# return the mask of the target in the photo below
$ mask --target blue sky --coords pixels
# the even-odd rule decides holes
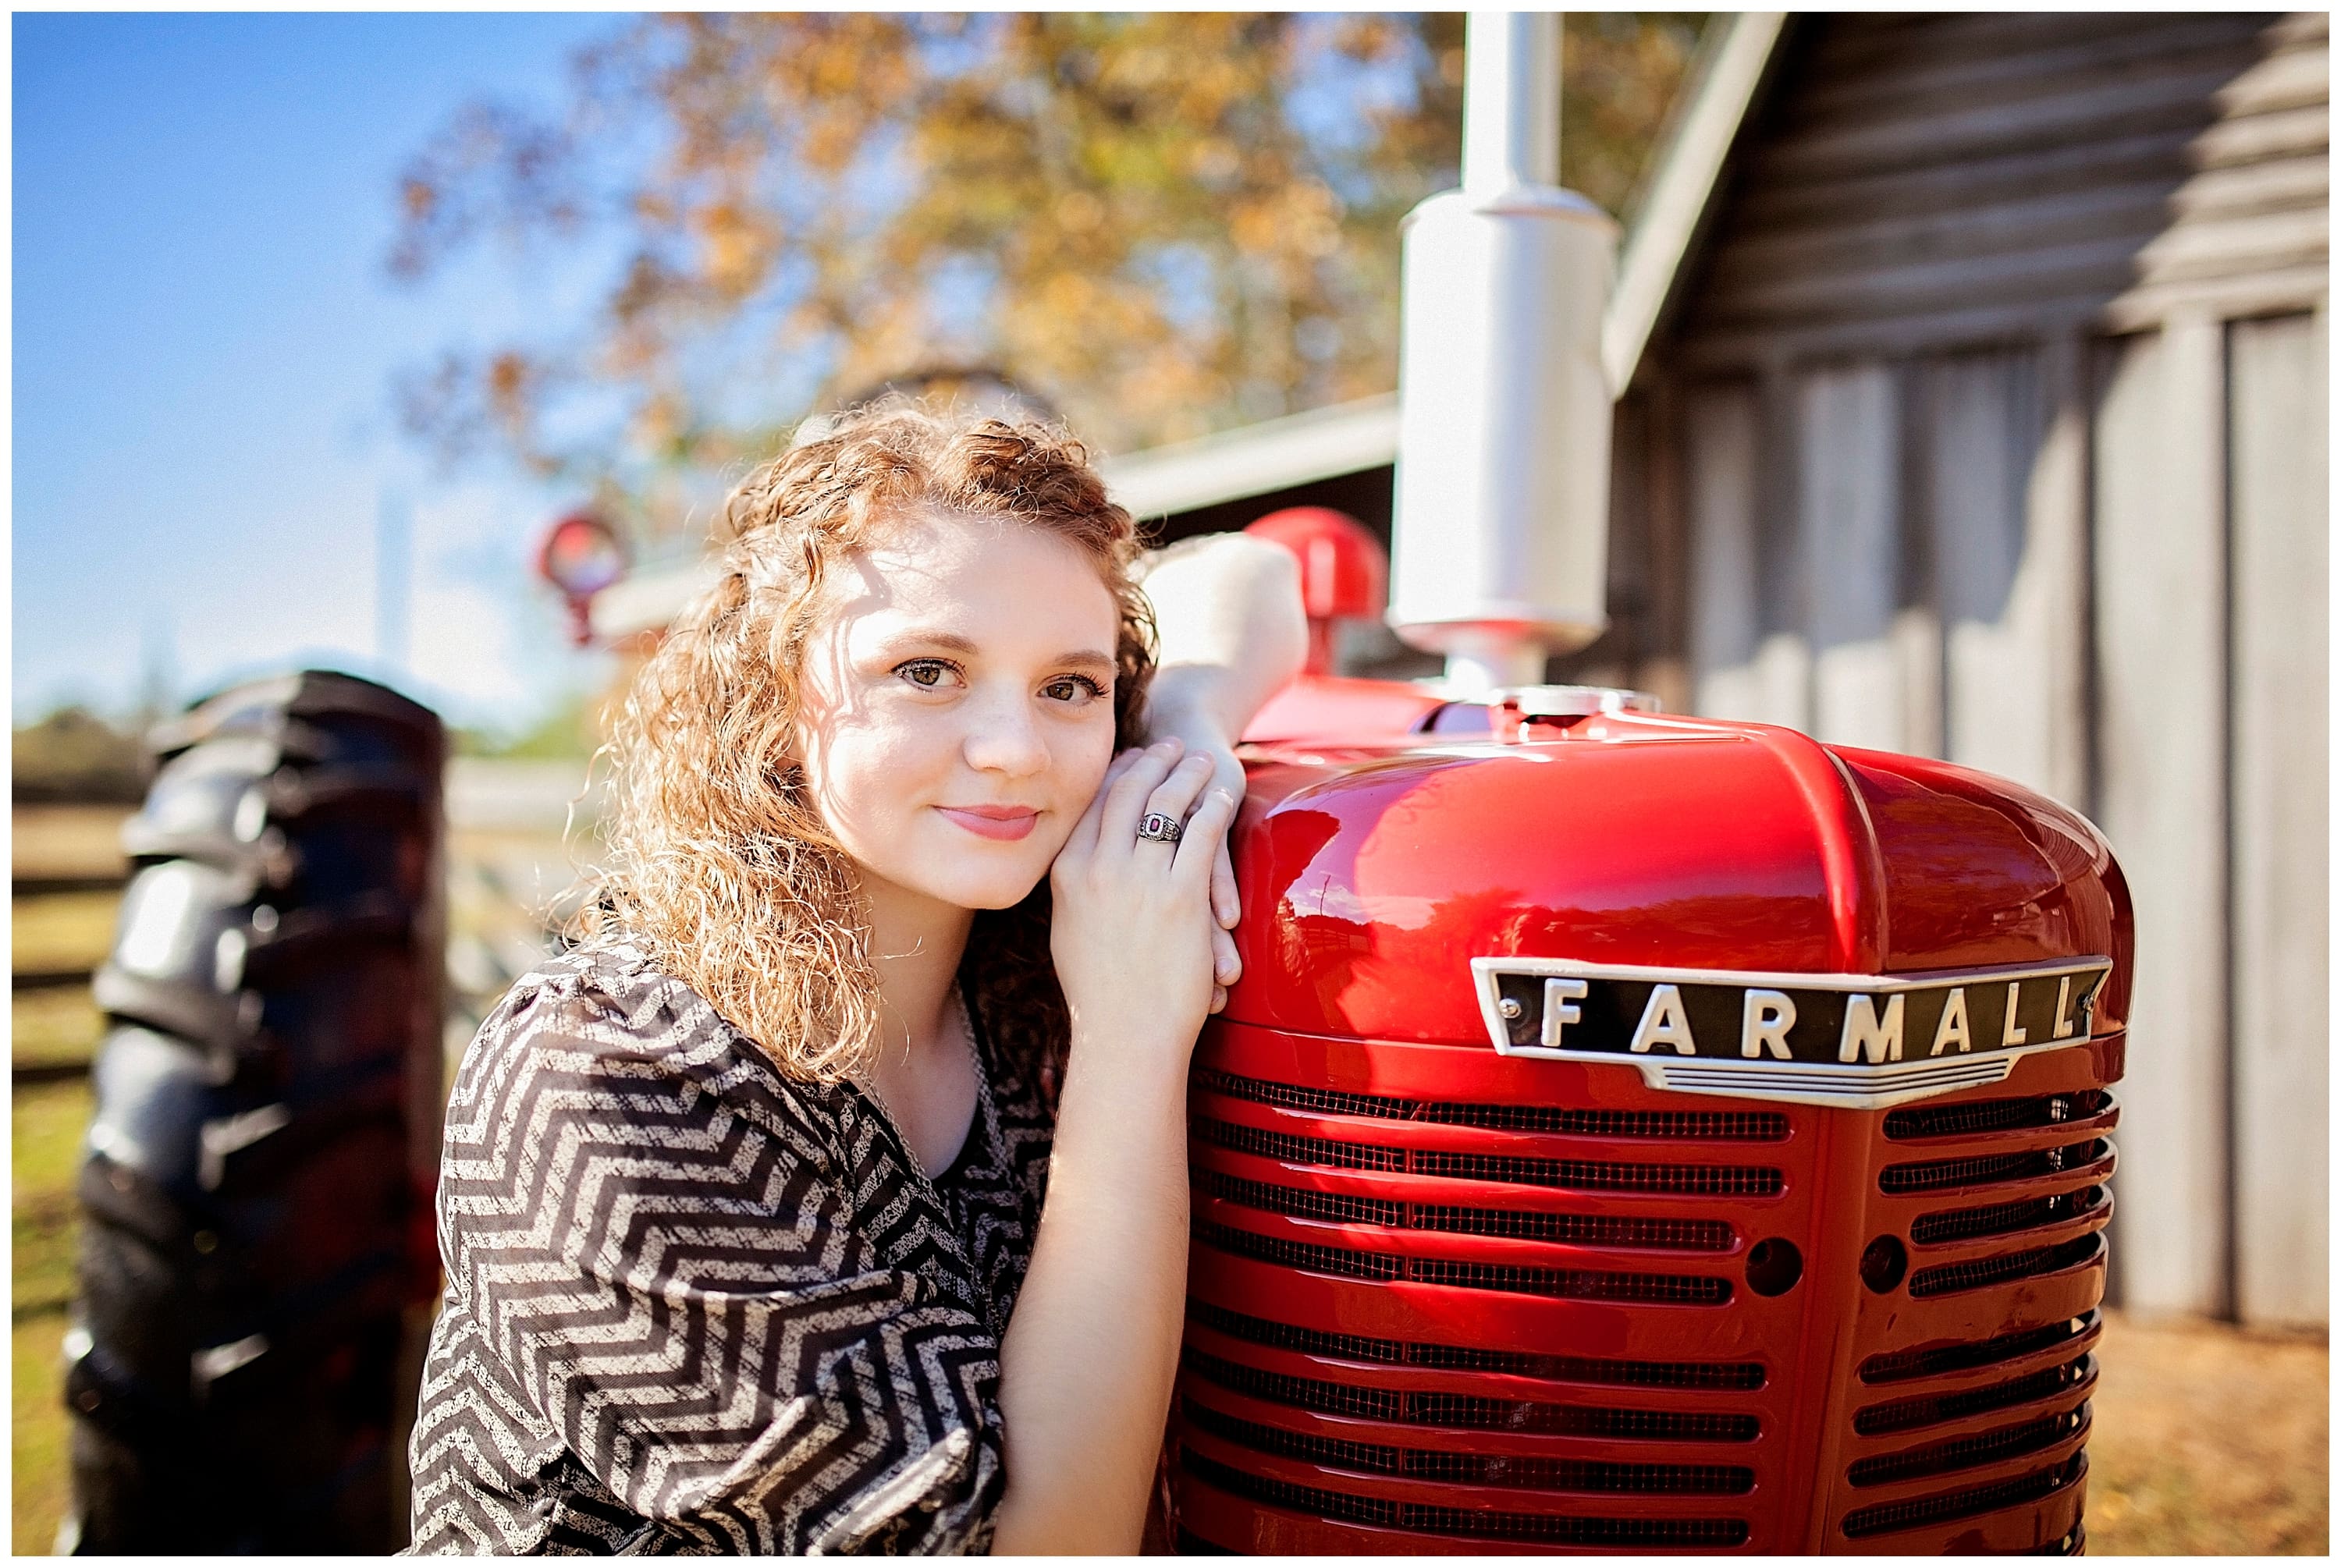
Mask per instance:
[[[13,19],[13,710],[19,723],[69,698],[124,708],[158,664],[181,699],[233,676],[309,660],[387,675],[457,721],[519,726],[564,691],[603,678],[599,661],[567,648],[560,611],[529,573],[529,548],[566,496],[492,471],[442,475],[396,427],[392,377],[447,346],[496,340],[571,293],[563,281],[516,271],[491,250],[419,289],[393,283],[384,271],[397,172],[459,104],[478,96],[558,105],[573,47],[626,25],[621,15],[44,15]],[[394,670],[378,661],[375,520],[387,494],[413,519],[410,659]]]

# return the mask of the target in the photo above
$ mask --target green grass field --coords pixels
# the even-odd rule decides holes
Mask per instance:
[[[61,1345],[72,1286],[75,1216],[73,1182],[92,1102],[86,1079],[17,1087],[12,1094],[12,1550],[18,1554],[49,1553],[66,1504],[66,1416],[62,1401]]]
[[[12,899],[12,962],[16,970],[93,967],[105,958],[114,938],[119,895],[112,890],[55,894]]]

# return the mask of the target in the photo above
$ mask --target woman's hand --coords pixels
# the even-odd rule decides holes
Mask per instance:
[[[1177,739],[1190,754],[1208,755],[1212,764],[1211,788],[1225,790],[1240,807],[1246,790],[1247,775],[1220,721],[1208,703],[1191,700],[1188,682],[1175,682],[1169,691],[1158,690],[1151,704],[1151,732],[1157,739]],[[1242,965],[1232,933],[1240,918],[1240,904],[1228,837],[1223,836],[1214,858],[1210,903],[1218,929],[1213,934],[1214,997],[1210,1010],[1216,1014],[1224,1005],[1227,992],[1241,976]]]
[[[1210,789],[1215,761],[1206,753],[1189,754],[1175,738],[1119,757],[1052,867],[1051,950],[1071,1017],[1075,1040],[1113,1039],[1137,1049],[1173,1052],[1180,1074],[1204,1018],[1225,996],[1214,978],[1213,938],[1224,938],[1209,908],[1212,871],[1237,806],[1224,789]],[[1138,839],[1138,825],[1149,811],[1185,822],[1177,845]]]
[[[1051,950],[1072,1018],[1072,1048],[1062,1082],[1048,1189],[1028,1274],[1001,1346],[1001,1389],[1006,1478],[991,1546],[1002,1556],[1038,1553],[1135,1553],[1141,1543],[1179,1360],[1190,1225],[1185,1087],[1190,1057],[1214,994],[1210,943],[1220,932],[1208,906],[1211,868],[1237,807],[1230,793],[1210,787],[1214,760],[1172,739],[1119,757],[1052,867]],[[1178,844],[1138,839],[1138,827],[1149,809],[1185,822]]]

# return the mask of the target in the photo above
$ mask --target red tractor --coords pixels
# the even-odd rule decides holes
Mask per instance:
[[[1184,1550],[1292,1553],[1565,1551],[2078,1553],[2107,1217],[2133,943],[2128,897],[2104,839],[2078,816],[2019,787],[1940,761],[1832,747],[1778,727],[1661,715],[1632,694],[1544,686],[1452,701],[1421,686],[1338,679],[1314,670],[1272,702],[1247,735],[1250,792],[1237,830],[1245,975],[1200,1047],[1191,1088],[1193,1245],[1171,1486]],[[1349,565],[1346,596],[1325,574],[1361,546],[1338,525],[1264,530],[1300,554],[1315,614],[1370,612],[1374,572]]]

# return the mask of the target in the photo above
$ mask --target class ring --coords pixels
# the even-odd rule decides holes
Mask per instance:
[[[1182,829],[1178,820],[1170,815],[1157,811],[1148,811],[1138,828],[1137,838],[1142,841],[1150,840],[1174,845],[1180,839]]]

